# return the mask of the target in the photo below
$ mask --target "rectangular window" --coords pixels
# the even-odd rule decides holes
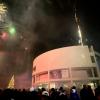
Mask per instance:
[[[68,69],[64,69],[60,72],[62,72],[62,79],[68,78],[69,77],[69,73]]]
[[[77,78],[81,78],[88,77],[87,72],[84,70],[73,70],[72,73],[72,77]]]
[[[79,70],[72,70],[72,77],[77,78],[84,78],[93,77],[92,72],[92,70],[90,69],[79,69],[81,70],[77,69]]]
[[[96,63],[95,62],[94,56],[91,56],[91,59],[92,63]]]
[[[40,77],[40,81],[42,81],[43,82],[48,80],[48,73],[44,73],[39,75]]]
[[[89,77],[93,77],[92,70],[90,69],[85,70],[87,71],[88,78]]]
[[[43,82],[48,80],[48,72],[44,72],[46,73],[43,73],[36,75],[36,81],[39,81]]]
[[[94,68],[93,67],[94,77],[98,77],[97,70],[98,69]]]
[[[61,79],[62,77],[62,75],[61,70],[52,70],[54,71],[50,71],[50,79]]]

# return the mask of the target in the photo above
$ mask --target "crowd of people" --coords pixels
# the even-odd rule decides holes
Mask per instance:
[[[75,86],[73,86],[69,91],[68,89],[64,89],[63,87],[58,88],[60,89],[55,89],[53,88],[48,91],[45,88],[39,89],[40,88],[32,90],[31,91],[23,89],[24,90],[10,89],[0,90],[0,100],[22,100],[20,99],[25,100],[100,100],[100,86],[98,86],[95,90],[91,89],[91,86],[87,85],[83,85],[83,87],[79,92]]]

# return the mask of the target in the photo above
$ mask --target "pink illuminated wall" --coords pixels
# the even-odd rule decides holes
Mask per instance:
[[[96,65],[91,62],[90,53],[88,47],[89,46],[72,46],[70,47],[66,47],[53,50],[49,51],[45,53],[44,53],[36,58],[33,63],[33,67],[36,66],[36,70],[37,74],[39,72],[55,69],[65,68],[74,67],[72,68],[77,67],[89,67],[93,66],[92,67]]]

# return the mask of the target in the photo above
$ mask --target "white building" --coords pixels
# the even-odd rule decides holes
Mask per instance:
[[[33,86],[37,86],[40,87],[40,86],[48,88],[57,88],[61,86],[67,87],[70,86],[74,85],[81,86],[83,84],[90,83],[94,83],[94,86],[100,80],[99,75],[100,77],[98,67],[95,56],[93,49],[94,48],[90,48],[89,50],[88,46],[71,46],[69,47],[65,47],[49,51],[42,54],[36,58],[33,62],[33,69],[32,80],[33,78],[32,84]]]

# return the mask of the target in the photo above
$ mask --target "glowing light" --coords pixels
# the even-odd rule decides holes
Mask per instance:
[[[5,13],[7,10],[7,8],[4,4],[0,4],[0,13]]]
[[[2,39],[5,40],[9,37],[8,36],[6,32],[3,32],[1,36]]]
[[[90,85],[93,90],[95,88],[94,83],[88,83],[88,85]]]
[[[81,30],[80,29],[78,25],[78,29],[79,37],[82,38]]]
[[[83,45],[82,36],[82,35],[79,25],[78,26],[78,32],[80,40],[79,41],[80,44]]]
[[[34,91],[34,87],[31,87],[30,90],[30,92]]]
[[[26,52],[28,49],[28,47],[25,47]]]
[[[55,88],[56,87],[55,83],[51,83],[50,86],[50,88]]]
[[[14,74],[11,78],[11,80],[10,80],[7,88],[12,88],[10,89],[14,88]]]
[[[11,26],[9,29],[9,32],[11,36],[15,35],[16,31],[15,27]]]
[[[81,42],[79,38],[78,42],[80,45]]]

